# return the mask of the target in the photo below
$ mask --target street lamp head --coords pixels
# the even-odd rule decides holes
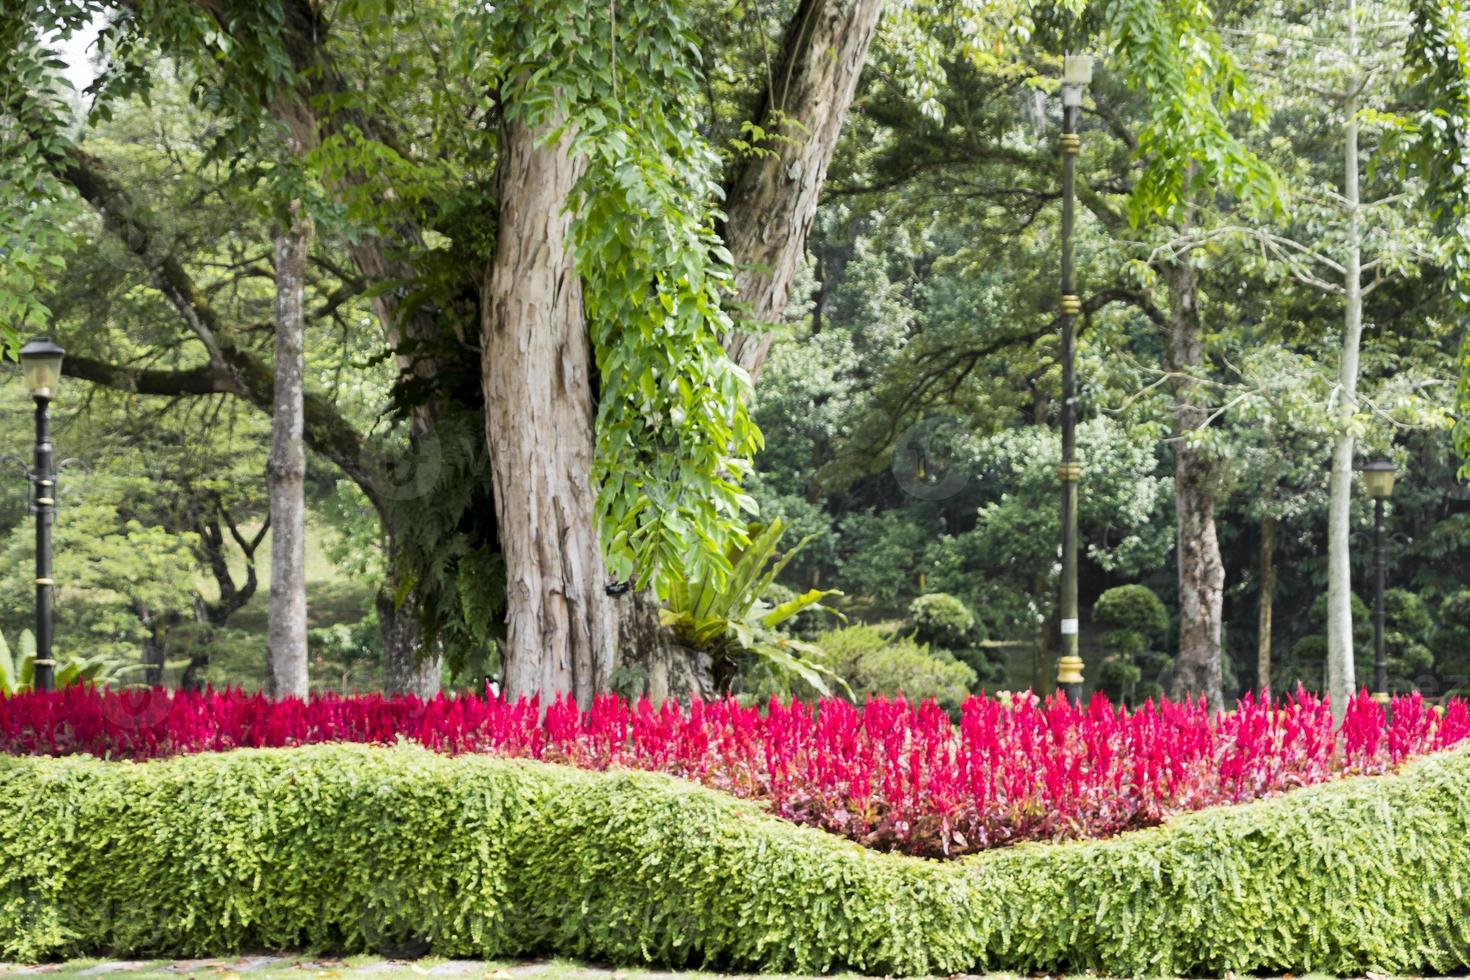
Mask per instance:
[[[1063,65],[1063,83],[1062,88],[1063,104],[1067,106],[1081,106],[1083,89],[1092,81],[1093,59],[1088,55],[1065,55]]]
[[[1368,463],[1363,467],[1362,472],[1364,486],[1369,497],[1376,500],[1385,499],[1391,496],[1395,482],[1396,467],[1392,462],[1385,460],[1379,460]]]
[[[1081,54],[1069,55],[1064,56],[1063,69],[1063,84],[1070,85],[1085,86],[1091,83],[1093,70],[1093,58],[1089,55]]]
[[[61,367],[64,350],[48,338],[35,338],[22,347],[19,354],[26,383],[32,398],[49,400],[54,397],[61,377]]]

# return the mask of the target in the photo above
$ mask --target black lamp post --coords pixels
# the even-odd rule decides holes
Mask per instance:
[[[1081,311],[1081,301],[1074,291],[1073,242],[1075,199],[1075,164],[1081,140],[1076,131],[1083,93],[1092,76],[1092,59],[1085,55],[1067,55],[1064,59],[1062,92],[1063,102],[1063,132],[1059,141],[1062,158],[1062,245],[1060,314],[1063,381],[1061,416],[1062,434],[1062,459],[1058,469],[1061,486],[1062,565],[1060,604],[1060,630],[1063,655],[1058,659],[1057,682],[1071,703],[1080,703],[1083,686],[1083,663],[1079,654],[1077,494],[1082,464],[1076,460],[1076,408],[1075,335],[1076,317]]]
[[[36,654],[34,662],[34,686],[38,691],[53,690],[55,662],[52,655],[52,617],[53,595],[51,530],[54,516],[55,501],[49,407],[60,381],[63,349],[48,338],[38,338],[26,344],[20,351],[20,358],[27,386],[36,406],[34,460],[31,476],[35,491],[36,537]]]
[[[1385,640],[1385,610],[1384,601],[1386,574],[1384,539],[1384,504],[1393,491],[1396,469],[1392,462],[1380,460],[1365,464],[1362,472],[1364,486],[1375,507],[1374,565],[1375,587],[1374,612],[1375,654],[1375,680],[1374,699],[1384,703],[1389,700],[1387,680],[1387,660]]]

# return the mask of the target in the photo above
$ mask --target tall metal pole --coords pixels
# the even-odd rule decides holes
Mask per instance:
[[[1375,694],[1386,696],[1388,692],[1387,681],[1387,660],[1385,640],[1385,595],[1386,567],[1384,533],[1384,498],[1376,497],[1374,501],[1375,509],[1375,532],[1374,555],[1375,591],[1374,620],[1375,638]]]
[[[1075,165],[1081,139],[1076,132],[1081,93],[1081,86],[1064,85],[1063,130],[1060,140],[1062,159],[1062,244],[1060,313],[1061,317],[1061,353],[1063,374],[1061,415],[1062,435],[1062,460],[1058,469],[1061,486],[1062,572],[1060,603],[1060,627],[1062,654],[1058,662],[1057,682],[1071,703],[1080,703],[1083,687],[1083,663],[1079,654],[1079,635],[1077,543],[1077,495],[1081,466],[1076,457],[1076,407],[1075,334],[1076,318],[1081,309],[1080,299],[1074,291],[1073,242],[1075,199]]]
[[[35,401],[35,443],[33,477],[35,489],[36,536],[36,638],[36,653],[34,663],[34,689],[42,691],[53,690],[55,662],[52,655],[53,592],[51,535],[55,505],[49,408],[50,397],[36,396]]]

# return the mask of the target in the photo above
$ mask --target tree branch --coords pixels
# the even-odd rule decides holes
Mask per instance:
[[[68,356],[64,365],[68,373],[115,389],[170,396],[227,393],[243,398],[269,414],[273,409],[274,375],[272,367],[254,353],[234,344],[232,330],[223,322],[177,257],[160,249],[159,239],[147,217],[125,190],[108,176],[99,160],[72,149],[63,163],[63,177],[103,216],[105,224],[147,268],[151,279],[205,346],[211,362],[206,367],[173,371],[134,371],[83,357]],[[306,392],[304,440],[313,451],[332,461],[361,488],[380,513],[385,504],[362,454],[362,436],[336,410],[331,401],[318,393]]]
[[[845,122],[884,0],[801,0],[788,24],[781,60],[767,86],[756,121],[773,132],[773,139],[745,162],[729,189],[725,240],[735,260],[735,298],[754,328],[734,331],[724,344],[732,359],[755,378],[764,362],[772,338],[760,325],[774,323],[785,309],[840,131]]]
[[[63,374],[110,388],[147,395],[169,396],[217,394],[222,393],[244,395],[232,378],[209,365],[192,368],[172,370],[148,369],[136,370],[69,352],[63,361]]]

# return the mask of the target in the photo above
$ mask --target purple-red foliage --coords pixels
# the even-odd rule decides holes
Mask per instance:
[[[1301,691],[1274,704],[1247,696],[1233,712],[1212,715],[1202,701],[1146,702],[1137,709],[1116,708],[1099,695],[1083,707],[1060,698],[968,699],[957,725],[936,705],[878,698],[859,706],[837,699],[743,707],[732,700],[661,705],[602,696],[585,712],[561,698],[542,711],[538,702],[459,695],[424,701],[402,696],[324,694],[279,701],[237,691],[104,690],[74,687],[0,699],[0,752],[46,755],[90,753],[104,758],[142,760],[185,753],[330,742],[392,743],[401,737],[447,753],[479,752],[541,759],[592,769],[621,767],[665,772],[759,801],[783,818],[846,836],[872,847],[933,856],[955,855],[1023,840],[1099,837],[1157,823],[1173,813],[1253,799],[1350,773],[1382,773],[1411,756],[1445,748],[1470,737],[1470,712],[1459,699],[1438,710],[1414,695],[1394,699],[1390,714],[1363,693],[1354,698],[1336,735],[1326,700]]]

